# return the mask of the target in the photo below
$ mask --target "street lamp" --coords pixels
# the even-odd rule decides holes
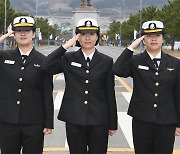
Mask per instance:
[[[5,7],[4,11],[5,15],[4,22],[4,34],[6,34],[6,0],[5,0],[4,5],[4,9]],[[6,38],[3,43],[3,50],[6,50]]]
[[[37,8],[42,5],[47,4],[49,2],[45,2],[38,4],[38,0],[36,0],[36,7],[35,5],[36,11],[36,29],[37,27],[37,10],[38,12]],[[35,47],[36,49],[38,45],[36,44],[38,44],[37,35],[36,36],[35,43]]]
[[[140,0],[140,29],[139,33],[141,31],[142,19],[142,0]],[[140,47],[140,53],[142,53],[142,40],[140,43],[139,49]]]
[[[35,5],[36,9],[36,20],[37,20],[37,7],[41,6],[42,5],[47,4],[49,2],[45,2],[38,4],[38,0],[36,0],[36,7]],[[36,21],[36,22],[37,22],[37,21]]]

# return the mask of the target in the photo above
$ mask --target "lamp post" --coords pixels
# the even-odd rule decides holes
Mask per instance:
[[[36,13],[35,11],[36,15],[36,29],[37,27],[37,10],[38,12],[37,8],[42,5],[47,4],[49,2],[45,2],[38,4],[38,0],[36,0],[36,5],[35,6],[36,10],[35,8]],[[38,42],[37,35],[36,33],[35,46],[36,50],[38,46]]]
[[[141,31],[142,19],[142,0],[140,0],[140,29]],[[142,53],[142,40],[140,43],[139,49],[140,47],[140,53]]]
[[[5,0],[4,5],[4,11],[5,15],[4,20],[4,34],[6,34],[6,0]],[[7,48],[6,43],[6,38],[3,43],[3,50],[6,50],[6,46]]]
[[[37,23],[37,8],[42,5],[47,4],[49,2],[45,2],[38,4],[38,0],[36,0],[36,7],[35,5],[36,9],[36,25]]]

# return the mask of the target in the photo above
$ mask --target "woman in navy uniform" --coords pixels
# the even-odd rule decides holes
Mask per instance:
[[[148,21],[143,23],[141,33],[143,36],[133,42],[129,47],[124,50],[117,60],[114,65],[113,70],[115,74],[121,77],[133,77],[133,92],[128,111],[128,114],[133,117],[132,126],[134,146],[136,154],[172,154],[175,137],[175,135],[180,135],[180,97],[179,93],[180,89],[180,63],[178,59],[169,55],[165,53],[161,50],[163,42],[163,37],[165,33],[164,26],[161,21]],[[133,54],[134,49],[138,46],[142,40],[145,46],[145,51],[142,53],[134,55]]]
[[[107,152],[108,138],[108,134],[113,135],[117,128],[117,113],[115,96],[114,87],[114,76],[112,70],[113,63],[113,59],[108,56],[101,53],[94,47],[97,45],[99,40],[99,28],[95,19],[81,19],[78,23],[76,29],[76,36],[50,54],[43,62],[42,67],[44,71],[55,74],[63,72],[64,73],[66,85],[61,107],[59,112],[58,119],[66,122],[66,129],[67,139],[70,151],[71,154],[104,154]],[[66,52],[68,48],[75,44],[75,42],[77,46],[81,47],[78,51],[72,52]]]
[[[1,154],[20,154],[21,148],[23,154],[41,154],[43,150],[44,134],[49,134],[52,132],[53,124],[53,111],[54,113],[53,104],[52,92],[53,86],[52,79],[52,75],[43,72],[40,67],[43,60],[46,57],[34,49],[33,44],[33,40],[35,37],[35,23],[33,18],[26,16],[21,16],[15,18],[12,24],[13,31],[7,34],[3,35],[0,39],[0,43],[10,35],[14,32],[14,37],[17,43],[17,47],[15,50],[3,52],[0,52],[0,86],[1,84],[0,93],[0,120],[2,145],[1,150]]]

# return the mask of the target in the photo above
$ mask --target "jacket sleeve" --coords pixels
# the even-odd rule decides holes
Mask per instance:
[[[42,84],[43,96],[44,105],[45,115],[45,128],[52,128],[50,129],[54,128],[54,108],[53,99],[52,95],[53,97],[52,91],[53,93],[53,80],[52,75],[51,75],[48,73],[44,73],[43,76]]]
[[[112,130],[117,130],[117,123],[118,125],[117,118],[118,120],[117,115],[117,108],[115,94],[114,85],[115,87],[114,79],[114,75],[112,71],[113,61],[114,60],[112,60],[109,67],[108,74],[106,80],[106,86],[108,98],[109,112],[109,118],[110,124],[109,129]]]
[[[114,74],[120,77],[127,77],[131,76],[132,70],[131,72],[131,68],[133,52],[127,48],[126,48],[118,58],[115,63],[113,67],[113,70]]]
[[[61,63],[62,63],[63,56],[66,51],[66,49],[65,49],[61,46],[55,50],[47,56],[44,60],[41,65],[42,70],[48,73],[55,74],[57,74],[63,72],[63,68]]]

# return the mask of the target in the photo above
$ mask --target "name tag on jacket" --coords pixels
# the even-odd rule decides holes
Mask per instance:
[[[11,65],[15,63],[15,61],[9,60],[5,60],[4,63],[7,64],[11,64]]]
[[[81,67],[82,65],[80,63],[72,62],[71,63],[72,66]]]
[[[141,65],[138,65],[138,68],[141,69],[145,70],[149,70],[149,67]]]

